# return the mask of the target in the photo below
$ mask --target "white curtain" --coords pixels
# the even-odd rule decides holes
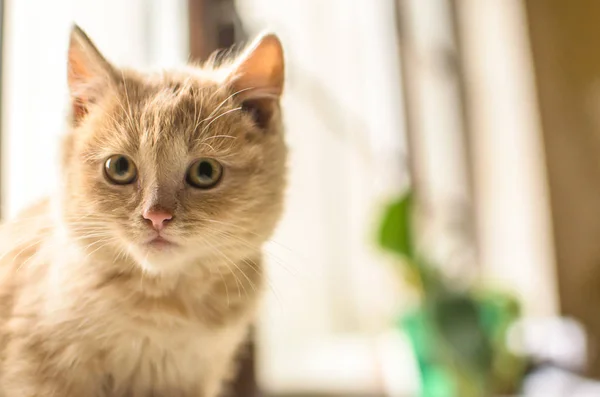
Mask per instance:
[[[251,36],[263,30],[272,30],[281,37],[286,51],[287,79],[283,102],[288,141],[291,149],[289,190],[285,217],[268,251],[270,278],[274,291],[268,298],[259,329],[259,371],[262,385],[269,391],[279,392],[320,391],[366,393],[381,389],[379,343],[381,333],[388,328],[399,308],[396,275],[389,264],[383,263],[374,246],[377,221],[384,200],[404,186],[406,179],[403,110],[394,2],[365,0],[237,0],[237,7],[244,25]]]
[[[551,216],[544,151],[532,56],[530,47],[525,6],[518,0],[465,0],[458,2],[464,43],[468,95],[471,101],[470,105],[474,169],[475,193],[477,199],[477,224],[482,266],[486,279],[512,291],[521,299],[525,314],[533,317],[558,315],[559,305],[556,278]]]

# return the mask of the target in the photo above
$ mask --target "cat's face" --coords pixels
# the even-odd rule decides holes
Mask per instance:
[[[180,266],[206,257],[219,258],[226,262],[256,250],[271,234],[281,211],[285,174],[286,151],[280,123],[278,100],[283,76],[274,76],[270,62],[282,67],[281,52],[278,41],[271,36],[266,53],[264,39],[239,62],[223,72],[192,69],[151,75],[116,69],[104,61],[81,32],[76,30],[71,42],[69,82],[73,93],[73,127],[64,144],[65,194],[62,208],[70,231],[84,242],[86,250],[104,250],[116,256],[128,255],[146,270],[153,272],[181,271]],[[256,90],[259,95],[243,95]]]

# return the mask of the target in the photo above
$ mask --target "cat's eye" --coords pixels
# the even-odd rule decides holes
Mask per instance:
[[[137,176],[137,170],[134,163],[127,157],[123,155],[113,155],[105,161],[104,168],[104,173],[107,179],[112,183],[120,185],[125,185],[134,182]]]
[[[217,185],[221,178],[222,177],[223,169],[219,162],[210,158],[202,158],[193,163],[188,170],[186,176],[186,180],[188,184],[196,188],[203,189],[209,189]]]

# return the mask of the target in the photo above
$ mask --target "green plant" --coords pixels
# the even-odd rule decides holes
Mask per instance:
[[[520,384],[524,367],[524,360],[513,355],[506,347],[506,336],[509,325],[519,317],[519,304],[511,295],[470,286],[467,290],[455,288],[440,270],[441,266],[434,266],[428,262],[427,256],[417,248],[412,220],[413,214],[413,195],[409,192],[387,206],[380,229],[379,242],[384,249],[396,255],[405,276],[420,291],[421,301],[416,310],[404,316],[400,323],[411,339],[421,373],[422,395],[428,397],[442,397],[449,396],[472,397],[487,396],[516,392]]]

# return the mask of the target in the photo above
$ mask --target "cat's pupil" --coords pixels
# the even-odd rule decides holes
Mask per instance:
[[[213,173],[214,172],[213,167],[210,163],[206,161],[202,161],[198,166],[197,171],[199,177],[203,179],[212,179]]]
[[[115,171],[118,175],[122,175],[127,173],[129,169],[129,161],[124,157],[119,157],[115,164]]]

